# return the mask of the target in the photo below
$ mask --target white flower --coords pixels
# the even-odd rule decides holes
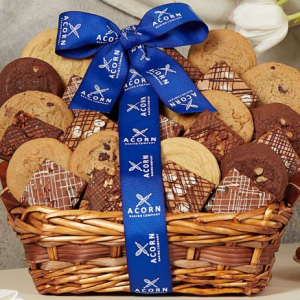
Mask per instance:
[[[288,32],[288,17],[280,6],[276,4],[276,0],[246,0],[241,3],[229,16],[230,21],[236,25],[236,31],[243,35],[246,39],[250,41],[253,46],[255,51],[258,55],[271,48],[283,40]]]

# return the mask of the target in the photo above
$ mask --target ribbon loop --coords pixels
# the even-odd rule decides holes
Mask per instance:
[[[101,45],[104,45],[113,42],[119,38],[121,32],[117,25],[115,25],[112,21],[100,16],[92,14],[73,11],[75,12],[67,12],[60,14],[59,18],[58,31],[56,45],[56,54],[69,58],[73,58],[80,59],[92,56],[99,51]]]

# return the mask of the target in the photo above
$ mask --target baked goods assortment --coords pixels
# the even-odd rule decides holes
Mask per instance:
[[[212,213],[240,213],[282,201],[288,182],[300,169],[300,112],[297,95],[300,72],[288,66],[272,62],[256,66],[256,58],[252,48],[242,36],[230,30],[212,30],[202,44],[191,46],[187,60],[176,49],[162,49],[180,64],[201,92],[215,108],[217,112],[206,111],[195,114],[179,115],[162,105],[160,119],[162,170],[166,212],[182,213],[208,211]],[[77,209],[103,211],[122,211],[119,156],[118,123],[114,116],[87,110],[68,110],[69,106],[82,81],[85,72],[91,60],[87,59],[78,60],[63,58],[55,54],[56,28],[41,33],[30,41],[19,58],[7,65],[0,74],[0,157],[9,163],[6,174],[8,188],[1,194],[7,208],[11,209],[17,205],[26,206],[39,205],[62,209]],[[143,162],[130,162],[130,170],[143,171]],[[141,205],[147,203],[147,199],[141,196]],[[128,110],[141,109],[131,105]]]

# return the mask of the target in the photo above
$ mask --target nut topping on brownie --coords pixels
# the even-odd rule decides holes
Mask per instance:
[[[196,120],[186,132],[184,135],[184,137],[190,138],[199,142],[208,148],[214,155],[219,162],[226,153],[231,151],[235,146],[243,144],[244,140],[236,133],[232,130],[222,121],[215,115],[217,114],[207,111],[205,111],[199,115]]]
[[[283,161],[286,168],[289,176],[297,174],[300,170],[300,162],[299,158],[294,149],[288,140],[285,134],[282,129],[278,128],[274,128],[253,142],[260,144],[266,144],[280,156]]]
[[[120,175],[118,169],[115,175],[110,175],[104,170],[100,170],[94,169],[91,175],[89,183],[84,196],[84,203],[85,209],[98,211],[102,212],[111,211],[122,211],[121,187],[120,186]]]
[[[13,118],[11,126],[8,127],[3,136],[0,142],[0,158],[5,160],[9,160],[15,151],[24,143],[30,140],[41,138],[53,138],[57,139],[63,134],[62,130],[52,125],[46,123],[28,114],[23,111],[19,111]]]

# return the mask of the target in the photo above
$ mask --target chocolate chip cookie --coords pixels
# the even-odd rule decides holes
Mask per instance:
[[[272,103],[282,103],[289,106],[298,113],[300,113],[300,72],[294,68],[280,63],[272,62],[261,64],[247,71],[242,77],[246,83],[254,92],[258,96],[259,100],[256,105],[260,106]]]
[[[109,131],[100,131],[102,132],[95,133],[84,140],[82,140],[74,151],[71,158],[70,165],[70,170],[76,175],[84,180],[89,181],[92,173],[94,169],[101,170],[105,170],[108,175],[115,175],[117,171],[119,164],[119,155],[118,134],[117,132]]]
[[[0,76],[0,106],[7,100],[16,94],[30,90],[34,90],[38,91],[47,92],[54,94],[58,96],[61,96],[63,92],[63,86],[61,78],[53,67],[47,63],[39,59],[36,59],[27,57],[17,59],[11,62],[1,71]]]
[[[244,144],[235,148],[222,158],[221,167],[222,175],[225,176],[233,168],[235,168],[242,173],[247,176],[261,187],[266,189],[276,197],[275,199],[279,201],[283,199],[284,194],[288,181],[288,174],[285,166],[279,155],[274,152],[269,146],[262,144]]]

